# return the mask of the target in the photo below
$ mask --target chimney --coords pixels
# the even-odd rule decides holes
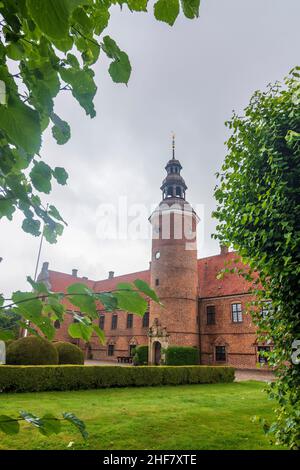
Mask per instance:
[[[223,255],[227,254],[229,251],[228,247],[224,245],[221,244],[220,247],[220,254]]]
[[[109,271],[108,278],[109,279],[115,278],[114,277],[114,271]]]
[[[72,275],[73,277],[77,277],[78,269],[72,269]]]
[[[42,265],[42,272],[47,272],[49,267],[49,262],[44,262]]]
[[[84,276],[83,278],[82,276],[82,280],[88,280],[88,277]]]

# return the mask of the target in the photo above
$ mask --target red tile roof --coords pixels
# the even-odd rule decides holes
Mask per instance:
[[[198,259],[199,295],[201,298],[222,296],[246,293],[251,289],[251,284],[237,274],[227,274],[221,279],[217,279],[218,273],[226,266],[230,268],[243,266],[241,262],[235,263],[233,261],[238,258],[237,253],[231,252],[230,253],[211,256],[206,258]],[[150,283],[150,271],[148,270],[113,277],[97,281],[86,279],[55,271],[49,269],[49,280],[53,291],[65,292],[69,285],[76,282],[85,283],[88,287],[97,292],[106,291],[110,291],[114,289],[119,282],[132,282],[138,278]]]

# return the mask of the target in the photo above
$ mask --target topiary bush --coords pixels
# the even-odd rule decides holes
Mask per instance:
[[[58,342],[54,343],[54,345],[58,353],[58,363],[61,364],[84,364],[84,355],[82,350],[77,346],[71,343],[65,342]]]
[[[104,366],[70,365],[24,366],[16,366],[2,365],[0,369],[0,392],[34,392],[55,390],[60,391],[94,389],[113,387],[156,386],[169,385],[197,384],[230,383],[234,381],[234,368],[225,366],[144,366],[138,367]]]
[[[173,346],[169,346],[165,351],[166,365],[194,365],[199,364],[199,352],[197,348],[191,347]]]
[[[7,347],[6,358],[7,364],[16,365],[54,365],[58,364],[58,352],[51,342],[43,338],[34,336],[28,336],[14,341]]]
[[[148,346],[146,345],[140,345],[142,346],[137,346],[135,349],[135,353],[133,359],[134,366],[135,365],[147,365],[148,363]]]

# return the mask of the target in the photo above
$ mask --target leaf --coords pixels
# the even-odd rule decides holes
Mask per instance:
[[[54,177],[59,184],[64,185],[66,184],[68,178],[68,174],[64,168],[60,167],[55,167],[55,168],[52,173]]]
[[[133,292],[124,291],[120,290],[120,291],[113,293],[118,302],[118,309],[135,313],[141,316],[147,311],[148,305],[147,301],[136,292],[132,291]]]
[[[25,218],[22,223],[22,229],[27,233],[29,233],[33,235],[34,236],[39,236],[40,234],[40,221],[34,219],[30,217],[26,218]]]
[[[69,295],[68,299],[72,304],[78,307],[81,311],[86,313],[93,318],[98,318],[95,301],[93,292],[84,284],[80,283],[75,283],[71,285],[67,288],[68,294],[74,294],[70,296]]]
[[[96,333],[99,338],[101,343],[104,344],[105,344],[105,340],[106,340],[104,331],[97,325],[93,325],[93,329],[95,333]]]
[[[100,300],[100,301],[103,305],[106,311],[113,311],[117,309],[117,300],[112,293],[103,292],[105,293],[100,293],[95,295],[96,298]]]
[[[0,295],[0,307],[3,306],[5,300],[3,295],[1,293]]]
[[[63,415],[64,419],[71,423],[72,424],[79,430],[82,436],[85,440],[88,438],[88,432],[86,431],[86,427],[85,423],[81,420],[74,414],[69,412],[64,412]]]
[[[109,36],[105,36],[103,39],[102,48],[109,58],[113,59],[113,61],[110,65],[109,72],[113,80],[118,83],[123,83],[127,84],[130,77],[131,71],[131,66],[128,57],[126,53],[120,50],[120,49],[114,40]]]
[[[67,224],[61,216],[59,212],[58,211],[55,206],[51,205],[50,205],[48,209],[48,215],[58,220],[63,222],[66,226]]]
[[[94,74],[93,70],[88,68],[80,69],[73,67],[68,68],[64,67],[60,67],[59,71],[62,79],[72,87],[72,93],[79,103],[85,110],[87,115],[93,117],[96,115],[93,103],[93,99],[96,93],[97,89],[96,85],[93,78]]]
[[[61,432],[61,421],[52,414],[50,413],[46,413],[41,419],[42,424],[39,428],[39,431],[44,435],[48,436],[52,434],[57,434]]]
[[[29,276],[27,276],[27,282],[31,285],[33,289],[36,293],[41,294],[39,293],[47,294],[49,293],[48,289],[45,283],[41,282],[36,282]]]
[[[11,141],[15,145],[22,148],[26,152],[32,155],[39,152],[41,144],[41,128],[38,113],[31,108],[15,98],[9,97],[7,105],[0,105],[0,127],[7,135]]]
[[[88,326],[82,323],[78,322],[76,323],[71,323],[68,328],[68,332],[69,334],[72,338],[82,339],[85,341],[89,341],[92,334],[93,330],[92,326]]]
[[[38,161],[40,162],[35,162],[34,166],[31,171],[30,174],[31,180],[33,185],[38,191],[43,192],[47,194],[50,193],[51,189],[51,184],[52,172],[51,168],[47,164],[42,161]]]
[[[131,10],[138,11],[147,11],[147,6],[148,0],[128,0],[128,6]]]
[[[179,13],[179,0],[159,0],[155,3],[154,8],[154,15],[156,19],[167,23],[172,27]]]
[[[14,435],[19,433],[19,429],[20,429],[19,423],[17,420],[6,415],[0,415],[0,431],[1,431],[8,435]]]
[[[25,421],[32,425],[36,427],[40,427],[42,424],[41,418],[40,418],[33,414],[26,411],[20,411],[19,414]]]
[[[15,311],[16,310],[26,319],[34,321],[39,319],[41,315],[43,303],[38,299],[33,299],[35,293],[29,292],[25,292],[17,291],[12,294],[12,300],[16,305]]]
[[[27,7],[33,19],[44,34],[54,39],[63,39],[67,37],[70,26],[69,22],[71,14],[77,6],[88,3],[87,1],[81,0],[43,0],[42,2],[39,0],[27,0]]]
[[[14,339],[15,338],[15,334],[11,331],[7,330],[4,330],[0,328],[0,340],[7,341],[7,340]]]
[[[52,128],[52,134],[53,136],[56,140],[59,145],[62,145],[66,143],[70,138],[70,128],[69,124],[65,121],[62,120],[59,116],[52,112],[51,119],[54,124]]]
[[[152,289],[150,287],[146,282],[140,279],[136,279],[134,282],[134,285],[142,292],[153,300],[158,303],[160,303],[159,299],[155,291]]]
[[[197,18],[199,17],[200,1],[201,0],[181,0],[181,3],[184,14],[187,18],[192,19]]]

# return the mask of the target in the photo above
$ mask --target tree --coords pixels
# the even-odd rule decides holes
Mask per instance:
[[[131,66],[127,54],[119,48],[115,41],[107,35],[101,36],[109,22],[111,6],[116,5],[125,6],[132,11],[143,12],[147,11],[148,0],[42,0],[2,0],[0,4],[0,187],[0,217],[6,217],[11,221],[16,210],[23,212],[24,216],[22,227],[25,232],[38,236],[41,231],[41,222],[44,223],[44,236],[51,243],[55,242],[58,235],[62,234],[65,222],[56,207],[50,204],[48,210],[43,204],[40,193],[47,194],[51,192],[53,180],[62,185],[66,184],[68,177],[66,170],[61,167],[51,168],[43,159],[41,153],[42,133],[51,124],[53,137],[59,145],[65,144],[70,137],[70,125],[55,113],[55,99],[61,91],[70,92],[91,119],[96,115],[93,100],[97,90],[92,65],[98,61],[101,49],[111,60],[109,72],[114,82],[127,84],[131,73]],[[157,19],[173,25],[180,11],[180,4],[186,17],[192,19],[198,16],[200,0],[157,0],[154,6],[154,14]]]
[[[253,96],[243,116],[234,115],[227,124],[232,133],[227,143],[228,152],[219,177],[219,184],[215,191],[215,195],[218,205],[215,216],[218,220],[216,237],[224,244],[231,246],[241,255],[243,260],[249,267],[249,271],[243,274],[250,279],[255,271],[258,275],[255,291],[258,300],[252,310],[262,340],[269,341],[274,347],[268,355],[269,364],[275,368],[278,379],[269,389],[270,397],[277,399],[276,420],[271,426],[264,422],[264,428],[278,443],[282,443],[293,449],[300,449],[300,364],[292,360],[294,341],[300,339],[300,109],[300,67],[296,67],[285,80],[284,85],[277,83],[264,92],[257,91]],[[272,302],[267,315],[261,315],[260,307],[266,299]],[[235,270],[227,268],[227,272]]]
[[[22,318],[12,310],[8,309],[4,309],[1,311],[0,309],[0,331],[4,330],[8,332],[11,339],[15,339],[18,337],[19,327],[18,321]]]

